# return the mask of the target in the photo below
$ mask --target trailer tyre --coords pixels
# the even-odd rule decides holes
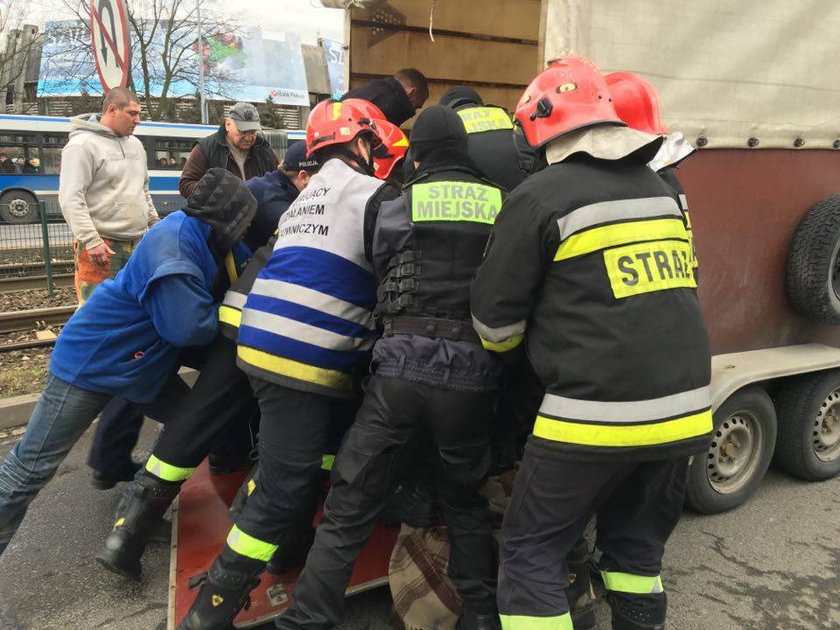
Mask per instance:
[[[799,225],[793,237],[787,260],[786,279],[787,291],[795,309],[802,315],[820,323],[835,325],[840,324],[840,267],[838,259],[840,248],[840,194],[819,203],[810,211]]]
[[[708,450],[695,456],[689,468],[686,496],[686,505],[693,510],[705,514],[724,512],[744,503],[755,490],[765,475],[772,459],[777,434],[776,413],[772,401],[767,393],[759,387],[754,386],[739,390],[727,399],[714,414],[715,429]]]
[[[840,369],[792,378],[783,385],[778,396],[778,410],[779,432],[775,455],[777,464],[789,473],[806,480],[816,481],[834,478],[840,471]]]
[[[3,193],[0,197],[0,218],[3,222],[13,224],[20,224],[35,223],[39,221],[38,205],[35,197],[28,192],[19,190],[11,190]]]

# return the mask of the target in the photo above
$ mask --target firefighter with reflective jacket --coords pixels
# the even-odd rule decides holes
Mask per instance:
[[[496,223],[487,255],[471,288],[472,322],[488,348],[509,355],[525,350],[546,391],[529,440],[503,525],[498,592],[499,610],[504,630],[572,629],[564,590],[568,583],[566,558],[592,514],[597,518],[597,544],[603,553],[600,563],[615,630],[652,630],[665,628],[666,599],[660,574],[663,549],[681,513],[688,456],[706,450],[712,426],[709,391],[711,353],[696,294],[691,251],[676,192],[646,166],[661,145],[661,138],[629,129],[617,117],[604,79],[590,61],[570,56],[554,63],[535,78],[519,101],[515,114],[531,144],[545,151],[548,167],[530,177],[509,196]]]
[[[317,497],[322,464],[335,425],[352,416],[354,393],[354,370],[366,364],[377,332],[372,313],[376,303],[376,286],[371,259],[374,218],[382,201],[395,198],[399,191],[373,177],[372,151],[379,143],[375,125],[355,106],[327,100],[314,107],[306,128],[307,151],[322,166],[307,188],[281,217],[274,250],[254,282],[243,308],[238,339],[238,365],[249,377],[261,410],[259,456],[261,473],[255,489],[230,532],[225,547],[211,567],[194,602],[179,629],[228,629],[284,535],[308,515]]]
[[[612,100],[619,118],[632,128],[644,132],[663,136],[663,142],[658,152],[648,166],[656,172],[677,192],[692,249],[692,265],[696,279],[698,265],[692,235],[691,221],[687,199],[676,172],[680,164],[695,151],[680,132],[669,133],[661,120],[658,94],[653,86],[640,75],[630,72],[615,72],[605,76]]]
[[[488,630],[500,627],[495,607],[496,573],[488,502],[478,493],[489,464],[488,424],[493,412],[500,370],[497,360],[484,350],[470,323],[469,287],[502,201],[502,192],[482,178],[467,153],[467,136],[459,116],[449,109],[434,105],[420,114],[412,130],[409,145],[418,167],[400,199],[382,205],[377,221],[373,249],[374,268],[380,282],[377,309],[385,333],[373,348],[374,373],[368,382],[362,406],[339,451],[332,472],[332,487],[304,570],[296,585],[293,605],[277,621],[277,628],[328,629],[340,622],[344,612],[344,595],[355,559],[375,525],[394,485],[393,470],[405,455],[408,442],[422,431],[430,432],[436,444],[433,484],[435,499],[450,535],[449,574],[464,602],[464,613],[457,627],[467,630]]]
[[[509,113],[500,107],[489,105],[485,105],[480,95],[472,88],[465,86],[452,87],[441,97],[439,104],[453,109],[463,121],[469,139],[469,154],[485,177],[501,188],[507,191],[513,190],[524,179],[525,175],[520,167],[520,156],[517,149],[513,122]]]

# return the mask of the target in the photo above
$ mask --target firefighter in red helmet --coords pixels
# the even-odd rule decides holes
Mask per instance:
[[[710,349],[698,302],[688,237],[675,191],[646,166],[662,144],[661,137],[628,128],[617,115],[604,78],[589,60],[569,56],[549,66],[526,88],[515,113],[530,143],[544,152],[548,166],[525,181],[507,199],[496,222],[488,251],[471,288],[473,323],[485,346],[510,360],[526,352],[545,389],[503,526],[497,602],[504,630],[572,630],[572,622],[564,590],[569,581],[566,559],[592,515],[597,517],[597,544],[604,554],[599,562],[611,607],[613,630],[659,630],[665,627],[666,599],[660,575],[663,550],[681,512],[688,456],[705,451],[713,424],[710,407]]]
[[[242,307],[237,342],[237,365],[247,374],[260,406],[259,479],[229,534],[225,546],[204,579],[196,599],[178,628],[182,630],[228,630],[281,541],[303,520],[310,517],[319,492],[323,454],[329,452],[333,431],[346,425],[355,408],[354,371],[368,362],[377,333],[372,313],[377,300],[371,253],[373,222],[381,202],[398,197],[398,190],[373,176],[373,150],[381,143],[374,123],[363,111],[351,104],[325,100],[311,112],[306,131],[307,154],[322,165],[306,189],[281,217],[273,251],[254,281]]]
[[[631,72],[615,72],[605,76],[617,114],[630,127],[640,131],[663,136],[663,143],[656,155],[648,165],[664,179],[677,192],[692,247],[692,266],[695,270],[696,277],[697,258],[694,248],[688,202],[676,172],[682,161],[696,151],[680,132],[669,132],[660,119],[660,101],[654,86],[643,77]]]

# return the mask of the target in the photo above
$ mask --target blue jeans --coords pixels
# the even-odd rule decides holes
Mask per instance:
[[[70,450],[111,398],[112,394],[102,394],[79,388],[48,373],[43,391],[31,416],[24,435],[8,454],[0,467],[0,556],[9,543],[22,522],[30,503],[53,476]],[[179,397],[186,394],[188,387],[176,374],[166,384],[162,392],[153,403],[136,405],[140,410],[156,420],[166,422]]]

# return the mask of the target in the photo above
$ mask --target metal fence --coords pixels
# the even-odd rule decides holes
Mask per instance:
[[[0,217],[5,218],[0,224],[0,282],[9,286],[44,287],[52,295],[57,278],[64,278],[73,273],[73,237],[59,210],[57,201],[41,201],[33,208],[11,207],[10,203],[0,207]],[[25,279],[32,281],[25,285],[15,283],[15,279]]]

